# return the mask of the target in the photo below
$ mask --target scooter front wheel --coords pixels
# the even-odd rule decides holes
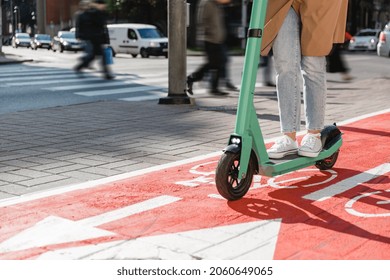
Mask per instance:
[[[252,159],[249,160],[249,164],[247,170],[246,176],[241,179],[238,178],[240,167],[240,153],[231,153],[227,152],[222,155],[219,161],[216,171],[216,185],[217,189],[221,196],[230,201],[239,199],[243,197],[248,191],[250,187],[255,170],[255,165]]]

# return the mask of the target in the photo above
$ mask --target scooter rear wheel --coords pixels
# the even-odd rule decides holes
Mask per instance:
[[[218,164],[216,171],[216,185],[217,189],[221,196],[230,201],[239,199],[243,197],[248,191],[251,185],[253,176],[255,171],[255,165],[252,159],[250,159],[245,178],[241,179],[238,178],[240,167],[240,153],[224,153],[221,157]]]
[[[337,160],[339,152],[339,150],[337,151],[329,157],[322,160],[321,161],[317,161],[315,165],[318,169],[323,170],[331,169],[333,167]]]

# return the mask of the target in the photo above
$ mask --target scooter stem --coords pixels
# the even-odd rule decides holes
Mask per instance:
[[[236,128],[235,132],[242,135],[248,127],[250,115],[248,110],[253,104],[253,95],[256,82],[258,66],[260,57],[260,50],[261,46],[263,29],[265,20],[267,5],[268,0],[253,0],[253,4],[252,8],[247,40],[243,70],[242,82],[241,83],[236,123]]]
[[[252,8],[247,40],[243,71],[240,93],[238,103],[237,115],[236,119],[235,134],[242,137],[242,144],[240,160],[240,165],[239,178],[245,177],[252,149],[252,144],[255,144],[255,151],[259,157],[268,161],[268,156],[266,152],[265,146],[262,134],[258,123],[257,116],[253,103],[255,86],[256,82],[262,39],[264,25],[268,1],[266,0],[253,0],[253,4]]]

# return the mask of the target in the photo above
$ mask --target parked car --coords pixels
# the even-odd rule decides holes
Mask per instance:
[[[29,48],[30,46],[31,39],[28,33],[17,33],[13,36],[12,41],[12,47],[15,48],[21,47],[25,47]]]
[[[57,35],[58,36],[53,37],[51,44],[51,48],[55,53],[58,49],[58,51],[62,52],[66,50],[77,52],[78,51],[83,50],[84,46],[83,42],[75,38],[75,34],[74,32],[64,31],[59,31]]]
[[[376,50],[379,38],[379,35],[381,31],[380,29],[362,29],[356,34],[352,37],[349,43],[348,48],[349,51],[363,50],[374,51]]]
[[[35,34],[33,38],[31,40],[30,45],[33,50],[37,50],[39,48],[45,48],[49,50],[51,49],[51,36],[47,34]]]
[[[380,33],[379,40],[377,47],[377,52],[378,56],[383,56],[390,57],[390,21],[385,27],[383,31]]]
[[[163,56],[168,57],[168,38],[163,35],[154,25],[142,24],[135,24],[125,23],[123,24],[108,24],[108,28],[110,40],[110,45],[113,51],[114,56],[118,53],[123,53],[130,54],[135,57],[140,54],[144,58],[151,56]]]

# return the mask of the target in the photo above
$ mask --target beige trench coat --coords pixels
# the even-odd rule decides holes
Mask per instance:
[[[309,56],[323,56],[328,55],[332,47],[333,43],[343,43],[345,38],[346,19],[348,6],[348,0],[268,0],[268,4],[263,36],[262,43],[262,55],[266,55],[269,51],[276,36],[286,16],[288,11],[292,6],[300,17],[302,23],[301,36],[301,49],[302,55]]]

